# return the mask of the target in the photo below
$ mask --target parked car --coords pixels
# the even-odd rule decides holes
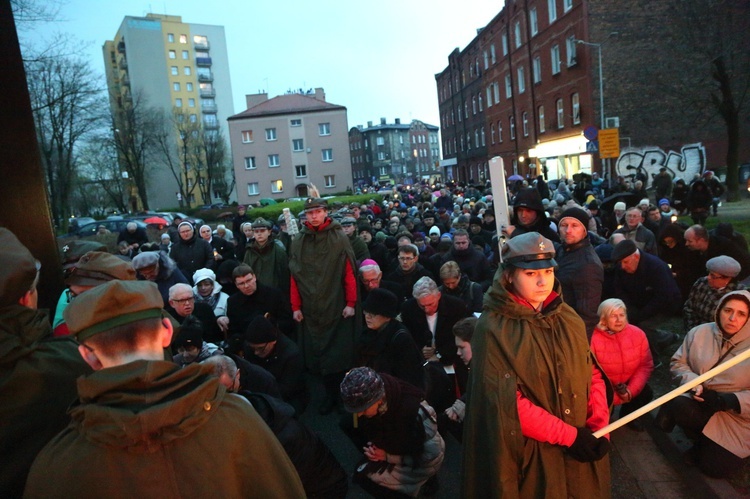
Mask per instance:
[[[159,212],[158,215],[161,216],[165,215],[165,214],[170,216],[172,220],[176,217],[179,217],[190,222],[195,226],[199,226],[205,223],[203,219],[198,217],[190,216],[180,212]]]
[[[118,233],[126,227],[128,223],[132,221],[140,228],[144,228],[148,227],[145,223],[139,220],[125,219],[106,219],[108,220],[97,221],[80,226],[74,234],[81,238],[95,235],[99,226],[103,226],[112,233]]]
[[[221,209],[230,208],[230,205],[227,204],[222,202],[218,202],[218,203],[203,205],[199,209],[205,211],[216,209]]]
[[[68,221],[68,230],[70,234],[74,233],[82,226],[91,223],[95,222],[95,219],[90,217],[71,217]]]

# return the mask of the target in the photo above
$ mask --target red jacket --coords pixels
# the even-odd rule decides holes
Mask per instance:
[[[613,385],[625,383],[633,398],[637,396],[644,388],[653,370],[653,360],[646,335],[641,329],[629,323],[620,333],[612,333],[595,327],[591,341],[591,350],[595,355],[600,365]],[[624,402],[615,390],[614,404],[619,405]]]

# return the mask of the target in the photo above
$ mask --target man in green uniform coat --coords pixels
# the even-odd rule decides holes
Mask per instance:
[[[287,253],[283,245],[274,238],[271,231],[273,224],[269,221],[259,217],[252,224],[254,240],[247,245],[243,261],[250,266],[261,283],[281,290],[286,296],[289,292],[289,274]]]
[[[149,281],[111,281],[82,294],[66,308],[65,318],[71,332],[79,342],[78,352],[96,372],[78,380],[78,402],[70,409],[71,423],[40,452],[31,468],[25,492],[28,498],[109,497],[215,497],[301,498],[305,495],[298,475],[278,441],[255,411],[245,400],[227,392],[212,373],[212,366],[194,363],[183,368],[164,360],[164,349],[170,345],[173,332],[171,322],[163,317],[163,300],[156,284]]]
[[[352,366],[357,328],[357,284],[355,274],[354,255],[350,244],[339,223],[329,218],[326,200],[318,198],[308,198],[305,203],[306,220],[300,232],[291,242],[289,268],[292,276],[290,295],[294,320],[302,325],[300,344],[307,368],[312,372],[322,374],[326,393],[326,397],[319,409],[322,414],[329,414],[340,401],[339,386],[345,372]]]
[[[75,342],[69,337],[53,338],[50,323],[46,312],[37,310],[37,288],[39,264],[27,248],[8,229],[0,228],[0,330],[0,454],[0,498],[21,497],[31,464],[43,446],[70,422],[66,409],[76,398],[76,378],[91,371],[78,354]]]

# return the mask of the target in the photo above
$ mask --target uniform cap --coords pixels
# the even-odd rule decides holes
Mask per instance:
[[[61,251],[61,258],[63,269],[67,269],[73,267],[83,255],[91,251],[98,251],[107,252],[107,246],[97,241],[75,240],[64,245]]]
[[[272,222],[261,217],[255,220],[252,224],[252,228],[254,229],[259,228],[264,228],[271,229],[273,228],[273,224]]]
[[[0,307],[4,307],[15,303],[29,291],[36,278],[40,265],[31,253],[18,239],[11,231],[5,228],[0,228],[0,276]]]
[[[555,253],[555,249],[552,241],[544,237],[537,232],[528,232],[512,238],[502,247],[502,258],[504,264],[519,268],[530,269],[540,269],[552,267],[556,267],[557,263],[554,259]]]
[[[127,262],[116,256],[109,253],[97,251],[91,251],[82,256],[70,274],[65,280],[65,285],[96,286],[114,280],[135,280],[136,273],[131,262]]]

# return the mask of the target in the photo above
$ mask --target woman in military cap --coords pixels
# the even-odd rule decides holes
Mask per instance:
[[[502,249],[502,265],[485,297],[483,312],[477,324],[472,343],[473,359],[464,433],[463,497],[610,497],[608,449],[610,444],[606,438],[595,438],[591,433],[607,425],[609,415],[605,384],[600,371],[593,365],[583,322],[573,309],[562,301],[559,284],[555,279],[555,250],[551,241],[533,231],[511,239]]]

